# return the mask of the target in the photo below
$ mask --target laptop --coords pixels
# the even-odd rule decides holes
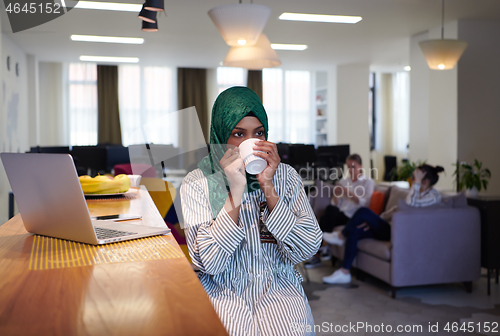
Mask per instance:
[[[162,227],[143,226],[141,221],[116,222],[105,220],[93,220],[90,215],[71,154],[61,154],[1,153],[0,156],[17,203],[19,211],[27,231],[36,234],[96,245],[104,244],[169,233],[170,229],[166,226]]]

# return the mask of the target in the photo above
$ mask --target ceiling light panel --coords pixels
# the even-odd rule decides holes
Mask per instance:
[[[309,47],[307,45],[301,44],[271,44],[271,47],[275,50],[284,50],[301,51],[305,50]]]
[[[74,8],[83,9],[107,10],[118,11],[136,12],[136,13],[140,12],[141,8],[142,8],[142,4],[121,3],[105,2],[83,1],[77,1],[79,2],[71,1],[66,1],[68,7],[70,6],[74,6]]]
[[[278,18],[282,20],[301,21],[316,22],[341,23],[347,23],[354,24],[362,20],[362,17],[358,16],[329,15],[319,14],[290,13],[285,12]]]
[[[89,56],[83,55],[79,57],[81,61],[100,62],[121,63],[137,63],[139,62],[139,58],[135,57],[118,57],[98,56]]]
[[[121,37],[103,36],[83,35],[71,35],[71,40],[75,41],[90,42],[114,43],[131,44],[141,44],[145,43],[143,38]]]

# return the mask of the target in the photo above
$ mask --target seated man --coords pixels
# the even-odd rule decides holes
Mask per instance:
[[[348,221],[359,208],[369,206],[374,189],[374,181],[363,174],[363,169],[361,157],[357,154],[353,154],[348,156],[346,160],[349,176],[339,181],[335,187],[332,197],[331,204],[326,208],[324,213],[320,219],[319,224],[322,231],[329,233],[337,226],[345,225]],[[328,245],[324,244],[318,253],[305,263],[305,268],[311,268],[321,266],[320,253],[323,260],[329,259],[330,255]]]

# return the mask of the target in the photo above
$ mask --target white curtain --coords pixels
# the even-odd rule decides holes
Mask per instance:
[[[172,144],[178,147],[178,120],[175,107],[173,77],[172,69],[167,67],[143,67],[136,65],[119,65],[119,101],[122,142],[124,146],[146,143],[165,144]]]
[[[217,67],[217,77],[218,93],[220,93],[228,88],[235,86],[247,86],[247,77],[248,71],[242,68],[224,67]]]
[[[285,142],[284,130],[283,113],[284,98],[283,93],[283,70],[275,68],[276,69],[263,69],[263,104],[266,110],[268,116],[269,132],[269,141],[277,143],[278,142]]]
[[[268,115],[269,123],[269,140],[273,142],[298,143],[311,143],[311,133],[312,135],[311,122],[314,116],[312,112],[311,83],[311,73],[308,71],[302,71],[275,69],[263,69],[263,103]]]
[[[285,71],[285,102],[286,112],[285,139],[291,143],[310,143],[311,135],[311,128],[310,124],[313,117],[311,110],[310,79],[310,71]]]
[[[311,75],[309,71],[285,71],[281,69],[273,68],[275,69],[263,69],[263,104],[267,112],[269,124],[269,141],[275,142],[304,143],[310,143],[312,131],[311,128],[311,120],[313,116],[311,108]],[[232,86],[246,86],[247,70],[240,68],[219,67],[217,70],[217,84],[219,93]]]
[[[409,117],[410,99],[409,78],[409,74],[406,72],[398,72],[393,74],[392,83],[393,84],[392,91],[393,96],[392,109],[393,107],[392,113],[393,143],[392,145],[394,154],[401,157],[406,157],[408,152],[409,136]]]
[[[71,63],[67,65],[67,85],[64,85],[66,92],[65,92],[67,108],[67,118],[69,125],[69,137],[70,145],[97,145],[97,119],[98,113],[97,90],[97,68],[96,64],[88,63]]]

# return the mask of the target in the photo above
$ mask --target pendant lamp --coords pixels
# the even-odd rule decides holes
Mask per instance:
[[[275,50],[271,48],[271,44],[266,35],[262,33],[259,38],[256,44],[252,46],[237,46],[231,47],[223,63],[224,66],[235,67],[240,67],[252,70],[260,70],[264,68],[270,68],[278,66],[282,63],[281,62]]]
[[[145,21],[142,21],[142,30],[148,32],[154,32],[158,31],[158,23],[156,22],[153,23]]]
[[[219,31],[226,43],[231,46],[254,45],[257,41],[263,30],[267,22],[271,12],[270,8],[262,5],[254,4],[242,4],[240,0],[239,4],[222,5],[209,10],[208,14]]]
[[[144,4],[138,16],[141,19],[147,22],[151,23],[155,23],[156,21],[157,12],[156,11],[152,11],[145,9],[145,5]]]
[[[450,70],[454,68],[463,53],[467,47],[468,43],[462,40],[450,39],[444,39],[444,0],[442,0],[442,20],[441,39],[428,40],[419,42],[419,45],[430,69],[437,70]]]
[[[144,4],[144,8],[150,11],[164,11],[164,0],[146,0]]]

